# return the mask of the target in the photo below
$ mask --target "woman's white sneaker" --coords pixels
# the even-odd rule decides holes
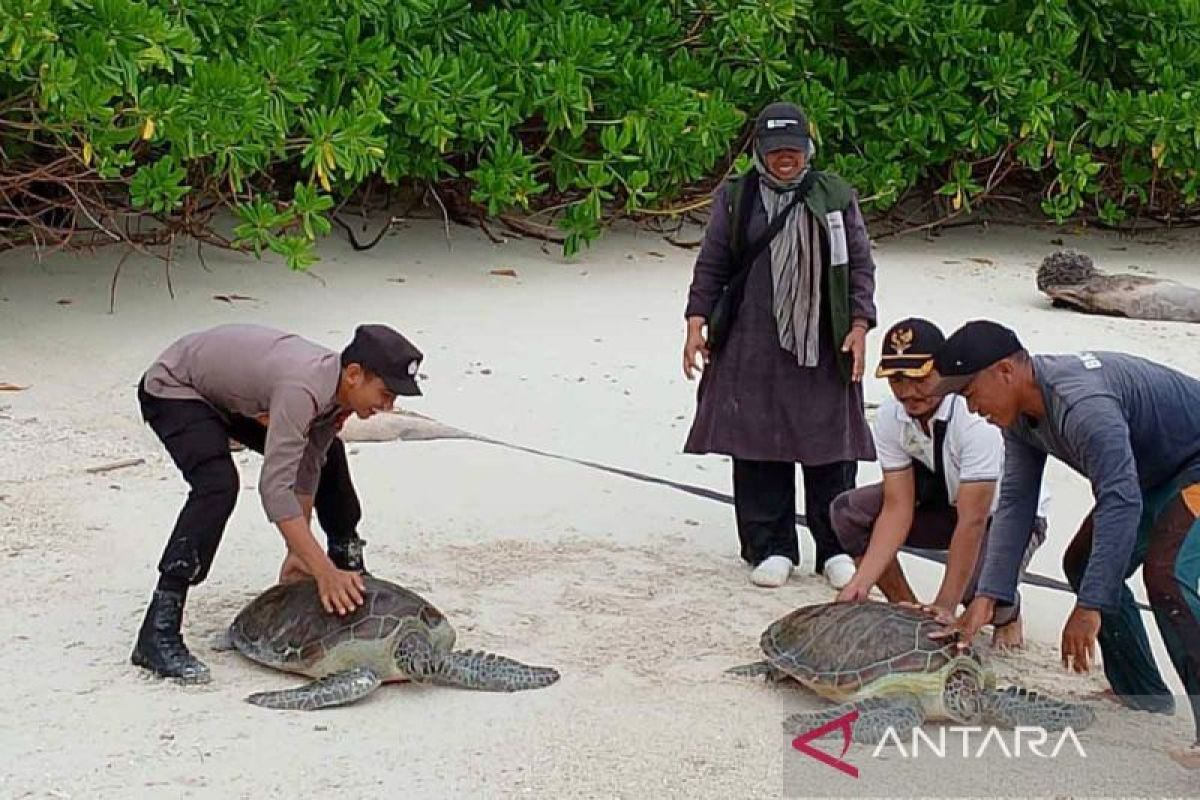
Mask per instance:
[[[793,562],[785,556],[775,555],[767,558],[754,569],[751,575],[751,582],[759,586],[774,588],[782,586],[787,582],[794,568]]]
[[[827,559],[824,566],[823,573],[833,588],[839,590],[845,587],[852,580],[856,570],[856,566],[852,558],[845,554],[840,554]]]

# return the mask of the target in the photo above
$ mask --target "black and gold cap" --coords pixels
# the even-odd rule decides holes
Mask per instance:
[[[920,379],[929,374],[934,367],[935,354],[945,341],[945,336],[939,327],[929,320],[913,317],[896,322],[884,335],[881,359],[875,374],[879,378],[898,376]]]

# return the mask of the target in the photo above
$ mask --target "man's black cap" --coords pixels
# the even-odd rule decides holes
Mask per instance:
[[[422,352],[403,336],[389,326],[374,324],[364,324],[357,327],[353,339],[343,352],[342,364],[356,363],[380,377],[389,390],[397,395],[414,396],[422,394],[416,380],[416,376],[423,358]]]
[[[936,354],[935,366],[942,378],[937,388],[939,393],[957,392],[969,384],[979,372],[1024,348],[1014,332],[1005,326],[986,320],[976,320],[967,323],[952,334]]]
[[[913,317],[896,322],[886,333],[883,340],[881,361],[876,371],[876,377],[883,378],[901,376],[919,379],[929,374],[934,366],[934,355],[946,340],[940,328],[929,320]]]
[[[776,102],[765,107],[758,116],[755,127],[756,148],[762,156],[774,150],[786,148],[809,152],[811,143],[808,119],[802,110],[792,103]]]

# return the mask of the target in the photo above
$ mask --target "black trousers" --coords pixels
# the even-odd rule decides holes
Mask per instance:
[[[139,384],[138,395],[143,417],[160,439],[191,488],[166,545],[158,566],[161,576],[191,585],[200,584],[207,576],[241,489],[240,480],[228,443],[231,438],[261,454],[265,449],[266,427],[256,420],[234,414],[228,422],[202,401],[151,397]],[[314,510],[330,544],[356,539],[362,510],[351,479],[343,441],[335,437],[328,451],[314,498]]]
[[[768,557],[781,554],[799,565],[800,559],[796,529],[795,464],[791,462],[733,460],[733,474],[735,509],[742,559],[755,566]],[[826,559],[845,552],[831,525],[830,507],[835,497],[855,486],[858,462],[848,461],[821,465],[802,466],[807,524],[815,543],[817,573],[822,572]]]

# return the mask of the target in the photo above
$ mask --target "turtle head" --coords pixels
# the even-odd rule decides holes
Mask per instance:
[[[946,681],[943,690],[943,704],[946,714],[956,721],[970,724],[978,721],[983,717],[985,710],[985,688],[981,673],[974,670],[960,667],[951,672]]]
[[[1044,292],[1051,288],[1058,288],[1082,285],[1100,274],[1089,255],[1070,249],[1056,251],[1044,259],[1037,272],[1037,286],[1040,291]]]
[[[397,638],[393,657],[396,667],[414,681],[419,683],[430,680],[436,671],[439,661],[438,655],[425,630],[412,626],[409,631]]]

